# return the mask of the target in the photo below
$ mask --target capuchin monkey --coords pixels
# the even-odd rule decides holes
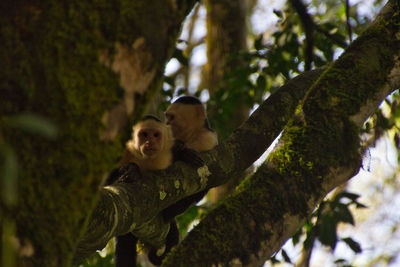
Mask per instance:
[[[216,132],[210,128],[205,109],[204,107],[198,98],[191,96],[183,96],[179,98],[168,107],[165,113],[167,120],[167,124],[171,126],[174,138],[183,142],[185,146],[199,152],[210,150],[218,144]]]
[[[166,169],[174,161],[181,160],[197,167],[203,166],[203,161],[193,154],[193,150],[199,152],[210,150],[218,143],[216,133],[210,128],[205,109],[199,99],[189,96],[184,96],[177,99],[174,103],[170,105],[165,114],[167,118],[167,125],[163,124],[159,119],[153,116],[147,116],[140,122],[133,127],[132,139],[127,142],[126,150],[118,168],[112,172],[106,182],[106,185],[112,184],[122,175],[121,171],[126,164],[131,163],[135,163],[141,171]],[[161,265],[162,260],[171,249],[174,246],[179,243],[179,232],[176,224],[175,217],[188,209],[191,205],[196,203],[204,197],[208,190],[204,190],[193,195],[186,197],[165,209],[161,213],[165,222],[170,222],[170,230],[166,238],[166,247],[164,253],[160,256],[158,256],[155,249],[150,250],[148,256],[150,261],[156,265]],[[138,240],[133,234],[130,233],[116,238],[116,246],[115,259],[117,267],[136,266],[136,244]]]
[[[218,142],[217,135],[211,128],[208,121],[205,109],[201,102],[198,98],[191,96],[182,96],[172,103],[167,109],[165,113],[167,120],[167,124],[171,126],[172,132],[175,139],[182,141],[187,148],[200,152],[210,150],[216,146]],[[161,212],[165,221],[174,219],[173,218],[187,210],[191,205],[196,203],[202,199],[206,194],[208,190],[203,190],[193,195],[186,197],[165,209]]]
[[[142,172],[165,169],[175,161],[180,160],[187,162],[195,167],[199,167],[203,166],[203,162],[197,155],[195,151],[185,147],[181,141],[176,141],[173,137],[170,126],[162,122],[156,117],[151,115],[147,115],[139,122],[133,126],[132,138],[126,144],[126,149],[122,158],[119,164],[119,168],[114,169],[110,174],[106,180],[105,185],[110,185],[120,178],[126,169],[127,164],[135,164]],[[115,252],[115,263],[116,267],[127,267],[136,266],[136,244],[139,239],[129,232],[128,234],[116,237]],[[159,256],[156,249],[150,249],[148,256],[149,260],[155,265],[161,265],[162,260],[171,249],[174,246],[179,243],[179,233],[174,216],[169,216],[165,221],[170,223],[170,229],[167,235],[164,252]]]

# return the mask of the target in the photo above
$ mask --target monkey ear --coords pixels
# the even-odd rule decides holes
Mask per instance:
[[[126,148],[130,151],[134,151],[135,149],[135,143],[133,139],[131,139],[127,141],[126,144]]]
[[[135,126],[132,127],[131,139],[132,141],[135,137]]]

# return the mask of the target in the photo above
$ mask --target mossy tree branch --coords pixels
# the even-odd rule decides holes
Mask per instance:
[[[230,198],[211,213],[195,228],[163,265],[168,266],[177,266],[177,261],[183,266],[195,265],[200,262],[207,265],[219,263],[238,262],[245,265],[251,262],[262,263],[291,236],[320,201],[330,190],[351,178],[360,168],[359,141],[359,130],[363,123],[376,109],[381,101],[392,91],[400,86],[400,72],[399,56],[400,46],[398,28],[394,26],[399,23],[398,6],[391,1],[364,34],[350,46],[340,58],[321,75],[322,70],[306,73],[291,81],[268,99],[252,115],[243,126],[236,130],[230,138],[211,151],[201,154],[211,172],[206,185],[200,182],[196,171],[182,165],[166,170],[164,179],[156,173],[152,174],[152,180],[162,184],[167,197],[164,199],[158,198],[161,192],[152,190],[141,196],[155,209],[147,210],[149,217],[135,215],[135,210],[129,217],[139,219],[148,223],[152,217],[156,220],[146,225],[149,230],[134,233],[144,240],[154,236],[152,229],[164,229],[155,216],[162,208],[189,194],[224,183],[231,177],[246,168],[260,156],[266,148],[277,136],[292,115],[299,101],[307,90],[306,96],[295,116],[287,126],[281,140],[280,148],[275,151],[251,179],[247,180],[236,195]],[[140,228],[145,224],[139,224],[133,219],[127,224],[123,220],[113,223],[126,225],[118,229],[125,233],[133,226]],[[174,187],[175,182],[166,177],[173,177],[180,180],[178,184],[185,185],[183,189]],[[107,238],[116,234],[105,228]],[[134,205],[139,213],[143,207]],[[162,237],[165,233],[160,230],[157,236]],[[301,89],[293,91],[294,85]],[[371,58],[371,48],[375,52]],[[126,194],[136,195],[126,190]],[[271,118],[271,114],[280,114]],[[99,236],[105,232],[98,231]],[[123,194],[115,195],[122,198]]]
[[[94,211],[87,230],[78,247],[75,258],[76,263],[97,249],[102,249],[111,237],[131,231],[142,240],[156,245],[161,243],[168,230],[168,226],[157,215],[159,211],[180,199],[206,188],[210,188],[226,183],[233,173],[242,171],[261,155],[265,149],[279,134],[285,124],[293,114],[298,103],[303,98],[306,91],[317,79],[322,73],[324,69],[318,69],[298,76],[279,89],[274,95],[267,99],[253,115],[250,121],[250,126],[239,128],[230,143],[223,143],[214,150],[201,155],[205,161],[211,174],[206,180],[200,177],[199,172],[181,163],[177,163],[167,170],[145,174],[143,178],[137,179],[140,175],[133,170],[128,172],[131,178],[129,183],[119,183],[105,188],[98,204]],[[239,157],[235,158],[235,164],[231,163],[233,147],[249,145],[241,137],[251,135],[264,144],[264,148],[257,147],[257,151],[247,149],[246,162]],[[251,123],[264,120],[263,125],[269,129],[268,134],[259,127],[253,127]],[[278,114],[274,120],[268,114],[272,113]],[[232,165],[238,167],[233,169]]]
[[[288,124],[282,137],[280,146],[258,170],[254,176],[246,181],[237,193],[214,210],[193,230],[183,242],[166,260],[162,266],[198,266],[200,261],[205,266],[223,264],[260,265],[279,249],[286,240],[292,236],[312,211],[329,191],[348,180],[358,172],[361,163],[359,151],[359,133],[364,121],[374,112],[385,97],[400,86],[400,5],[398,1],[389,1],[375,21],[371,25],[318,80],[308,92],[295,118]],[[189,252],[191,257],[185,257]]]
[[[105,171],[109,170],[121,148],[96,138],[103,129],[101,117],[119,101],[117,91],[127,92],[121,74],[122,61],[126,52],[141,59],[134,62],[141,88],[159,88],[163,66],[173,48],[181,23],[194,1],[112,1],[105,1],[96,6],[90,1],[77,1],[69,2],[48,0],[44,1],[8,1],[0,3],[0,57],[3,67],[0,71],[0,82],[4,102],[0,109],[2,117],[25,112],[37,113],[49,117],[59,128],[60,136],[56,143],[1,128],[1,137],[16,148],[21,166],[19,184],[19,206],[15,209],[0,205],[0,224],[6,218],[16,222],[16,237],[31,244],[35,257],[25,257],[17,263],[22,266],[68,266],[88,213],[97,199],[97,187]],[[399,7],[392,0],[387,8],[387,14],[381,15],[371,27],[324,76],[309,93],[297,120],[293,120],[284,135],[283,146],[243,189],[240,194],[249,194],[253,187],[272,201],[268,202],[250,198],[239,205],[227,205],[221,217],[209,216],[203,223],[217,221],[205,230],[203,238],[195,239],[197,230],[185,242],[196,252],[190,251],[186,257],[202,262],[228,262],[238,258],[243,261],[259,254],[262,260],[268,252],[258,253],[260,247],[275,248],[306,215],[310,206],[314,206],[328,189],[349,178],[356,168],[346,164],[352,162],[357,166],[357,128],[385,96],[393,89],[399,87]],[[265,105],[240,129],[227,141],[212,151],[202,155],[212,175],[200,181],[197,172],[182,164],[178,164],[165,172],[150,175],[155,178],[118,185],[102,190],[100,200],[89,225],[87,235],[82,239],[91,245],[96,242],[99,233],[105,236],[101,241],[132,229],[145,240],[155,243],[162,233],[151,231],[159,228],[165,233],[165,226],[156,222],[158,211],[184,196],[221,183],[253,162],[282,129],[288,118],[277,116],[273,120],[267,116],[276,112],[292,114],[298,102],[291,102],[292,93],[287,93],[281,101],[289,100],[291,111],[287,111],[287,102],[280,102],[280,108]],[[251,247],[251,253],[244,249],[241,253],[229,249],[230,240],[218,235],[216,225],[224,227],[223,221],[233,222],[240,226],[236,232],[241,235],[253,227],[265,242],[242,239],[239,248]],[[275,203],[273,191],[269,197],[265,181],[288,195],[282,195]],[[236,220],[239,211],[245,207],[255,216],[243,222]],[[322,155],[321,165],[310,165],[320,154],[321,147],[329,149],[325,142],[332,146],[333,151]],[[204,246],[195,242],[204,240],[209,248],[216,247],[213,259],[205,258]],[[98,247],[79,246],[76,254],[84,255]],[[265,203],[271,203],[271,215],[257,212],[257,208],[265,209]],[[272,230],[266,233],[261,226],[268,222]],[[280,239],[274,243],[266,242],[278,234]],[[273,216],[281,206],[285,213]],[[145,46],[147,50],[142,54],[134,54]],[[282,215],[297,219],[283,221]],[[300,213],[294,207],[303,207]],[[333,176],[334,171],[343,175]],[[101,137],[111,138],[112,134]],[[181,253],[180,247],[175,257]],[[281,180],[287,180],[287,186]]]

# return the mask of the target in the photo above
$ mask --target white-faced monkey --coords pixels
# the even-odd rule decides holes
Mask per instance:
[[[192,149],[198,152],[210,150],[217,145],[218,141],[216,132],[211,129],[207,118],[206,111],[200,100],[198,98],[191,96],[182,96],[172,103],[167,109],[165,113],[167,120],[167,124],[171,126],[174,138],[184,143],[185,147]],[[208,190],[203,190],[193,195],[186,197],[167,208],[162,211],[163,218],[166,220],[170,220],[187,210],[189,206],[199,201],[204,197]]]
[[[210,128],[205,109],[204,107],[198,98],[191,96],[182,96],[172,103],[167,109],[165,113],[167,119],[167,123],[171,126],[174,138],[183,142],[185,146],[199,152],[210,150],[217,144],[217,134]]]
[[[134,164],[138,166],[141,172],[164,169],[171,165],[173,161],[182,160],[191,164],[197,167],[201,167],[203,162],[196,154],[196,152],[183,146],[182,142],[176,141],[173,137],[170,127],[154,116],[149,115],[133,126],[132,139],[127,142],[125,152],[119,164],[119,168],[114,169],[106,180],[105,185],[110,185],[120,178],[126,164]],[[129,233],[124,235],[116,237],[115,254],[115,265],[118,267],[136,266],[136,244],[138,240],[133,234]],[[170,250],[174,246],[179,242],[179,232],[177,228],[176,223],[173,216],[166,221],[170,223],[170,229],[167,235],[164,253],[160,256],[158,256],[155,249],[150,249],[148,256],[150,261],[156,265],[160,265],[162,260]]]

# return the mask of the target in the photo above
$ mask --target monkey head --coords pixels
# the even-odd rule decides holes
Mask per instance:
[[[173,141],[172,133],[170,127],[161,122],[158,118],[151,116],[146,116],[143,120],[134,125],[133,128],[132,138],[127,144],[127,148],[138,156],[142,158],[151,158],[156,156],[165,151],[169,151],[172,147]]]
[[[200,129],[202,129],[207,121],[206,116],[205,110],[201,102],[197,98],[189,96],[185,96],[179,98],[166,109],[165,115],[167,119],[167,124],[171,126],[172,131],[175,138],[184,142],[185,142],[194,134]]]
[[[136,137],[137,139],[137,145],[140,151],[143,155],[151,157],[152,156],[160,151],[163,144],[162,143],[162,133],[159,129],[153,128],[141,128],[138,132]]]

